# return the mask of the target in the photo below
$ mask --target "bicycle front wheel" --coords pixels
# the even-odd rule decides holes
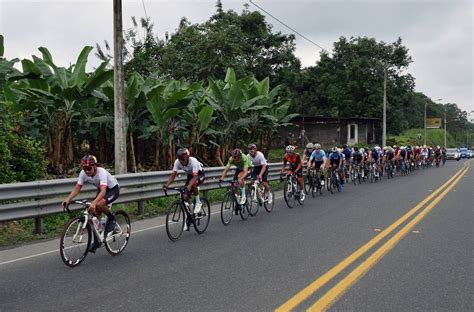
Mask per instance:
[[[270,189],[269,193],[269,197],[271,193],[271,202],[269,202],[268,197],[264,200],[264,206],[265,210],[269,213],[273,210],[274,206],[275,198],[275,194],[273,190],[274,189]]]
[[[166,231],[168,236],[171,241],[175,241],[179,239],[183,232],[184,228],[184,224],[186,217],[186,215],[182,206],[179,202],[173,202],[168,209],[166,217]]]
[[[293,193],[293,189],[291,180],[289,179],[287,179],[287,180],[284,187],[284,199],[286,203],[289,208],[293,208],[295,203],[295,197]]]
[[[128,243],[130,237],[131,227],[130,223],[130,219],[127,213],[123,210],[119,210],[115,212],[115,216],[116,226],[114,230],[110,233],[108,235],[105,239],[105,247],[109,254],[113,255],[117,255],[121,253],[126,247]]]
[[[200,200],[202,204],[201,211],[196,214],[195,217],[194,223],[194,227],[197,233],[201,234],[205,232],[209,224],[210,220],[210,205],[208,201],[204,198]]]
[[[256,216],[258,212],[260,204],[260,201],[259,196],[258,196],[256,187],[252,186],[251,185],[248,189],[248,191],[250,195],[250,199],[248,199],[249,211],[248,211],[251,216]]]
[[[84,223],[86,217],[82,216],[78,216],[68,221],[65,227],[60,240],[60,254],[63,261],[68,267],[74,267],[78,265],[86,258],[92,239],[92,232],[89,224]]]
[[[242,220],[247,220],[250,214],[250,211],[249,200],[247,197],[246,203],[242,205],[240,205],[239,213]]]
[[[304,181],[304,190],[307,195],[310,193],[313,186],[313,176],[309,173],[305,176]]]
[[[235,208],[235,203],[233,199],[231,197],[229,192],[227,192],[224,196],[221,206],[221,220],[224,225],[226,225],[230,224],[231,220],[232,220]]]

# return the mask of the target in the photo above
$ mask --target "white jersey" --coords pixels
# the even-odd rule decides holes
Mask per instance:
[[[258,151],[257,150],[255,157],[253,157],[249,154],[247,154],[247,155],[252,162],[253,166],[260,166],[267,165],[267,161],[265,158],[265,157],[262,152]]]
[[[190,174],[197,175],[198,172],[203,170],[202,165],[197,159],[193,157],[189,157],[188,162],[188,164],[184,166],[181,163],[177,158],[174,163],[173,172],[177,172],[179,170],[183,170],[185,173]]]
[[[118,183],[115,177],[110,174],[107,170],[101,167],[96,167],[96,171],[94,176],[87,176],[83,169],[80,173],[79,178],[79,179],[77,183],[78,185],[82,186],[87,183],[92,184],[98,188],[104,186],[110,189],[116,186]]]

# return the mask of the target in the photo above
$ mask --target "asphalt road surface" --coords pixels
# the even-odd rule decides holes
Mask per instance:
[[[82,264],[72,269],[63,264],[58,251],[59,239],[0,250],[0,311],[269,311],[273,310],[286,311],[474,311],[474,171],[469,161],[452,161],[443,167],[417,171],[414,175],[399,177],[373,184],[349,185],[340,193],[307,198],[303,206],[287,207],[279,190],[273,213],[260,210],[257,216],[244,221],[234,218],[228,227],[221,224],[218,205],[210,207],[213,213],[207,233],[199,235],[192,229],[175,242],[168,241],[162,217],[133,223],[131,240],[123,254],[112,258],[103,247],[94,254],[89,254]]]

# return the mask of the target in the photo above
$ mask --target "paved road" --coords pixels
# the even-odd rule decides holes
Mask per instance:
[[[354,259],[354,252],[367,243],[380,238],[391,225],[440,187],[465,165],[461,162],[447,162],[445,167],[419,171],[414,175],[374,184],[350,185],[341,193],[307,200],[304,206],[288,209],[282,199],[278,200],[271,215],[262,210],[257,216],[246,221],[235,219],[226,227],[221,224],[218,214],[214,214],[207,232],[201,236],[191,231],[174,243],[169,241],[159,218],[132,224],[132,238],[124,254],[111,258],[103,248],[91,255],[77,268],[70,269],[63,264],[56,249],[58,244],[56,240],[0,251],[0,311],[82,311],[86,310],[125,311],[268,311],[277,309],[302,292],[305,298],[296,300],[295,311],[303,311],[324,298],[336,296],[326,308],[333,311],[474,311],[473,212],[474,168],[469,169],[426,215],[422,212],[441,192],[361,256]],[[315,291],[304,290],[309,285],[319,284],[320,277],[338,268],[346,257],[355,260]],[[415,216],[424,217],[390,248],[384,249]],[[351,287],[345,288],[338,284],[347,279]],[[356,275],[360,266],[367,269],[360,276]],[[373,260],[380,247],[380,258]]]

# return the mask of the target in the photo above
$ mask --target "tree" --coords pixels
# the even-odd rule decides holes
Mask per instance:
[[[316,66],[305,69],[295,95],[297,105],[294,110],[301,111],[308,109],[313,113],[335,116],[348,117],[381,117],[382,112],[383,80],[384,69],[388,72],[389,103],[397,107],[401,104],[397,102],[406,100],[405,95],[413,91],[414,86],[413,79],[409,74],[403,75],[402,71],[410,64],[411,58],[408,54],[408,49],[403,46],[400,38],[394,43],[377,42],[374,38],[360,37],[347,39],[343,36],[334,45],[332,56],[327,52],[322,52],[320,60]]]
[[[33,56],[33,61],[26,59],[21,60],[24,77],[28,82],[28,87],[24,91],[26,96],[21,105],[21,109],[36,113],[29,116],[33,118],[40,118],[45,121],[44,126],[47,139],[47,154],[50,167],[53,172],[62,173],[72,163],[74,156],[72,124],[75,120],[80,118],[81,114],[80,104],[95,99],[103,100],[106,96],[98,90],[100,86],[112,78],[113,72],[106,69],[107,63],[103,63],[93,72],[89,74],[85,72],[87,58],[93,47],[85,47],[78,56],[76,63],[68,68],[60,67],[55,64],[49,51],[42,46],[39,50],[43,58]]]

